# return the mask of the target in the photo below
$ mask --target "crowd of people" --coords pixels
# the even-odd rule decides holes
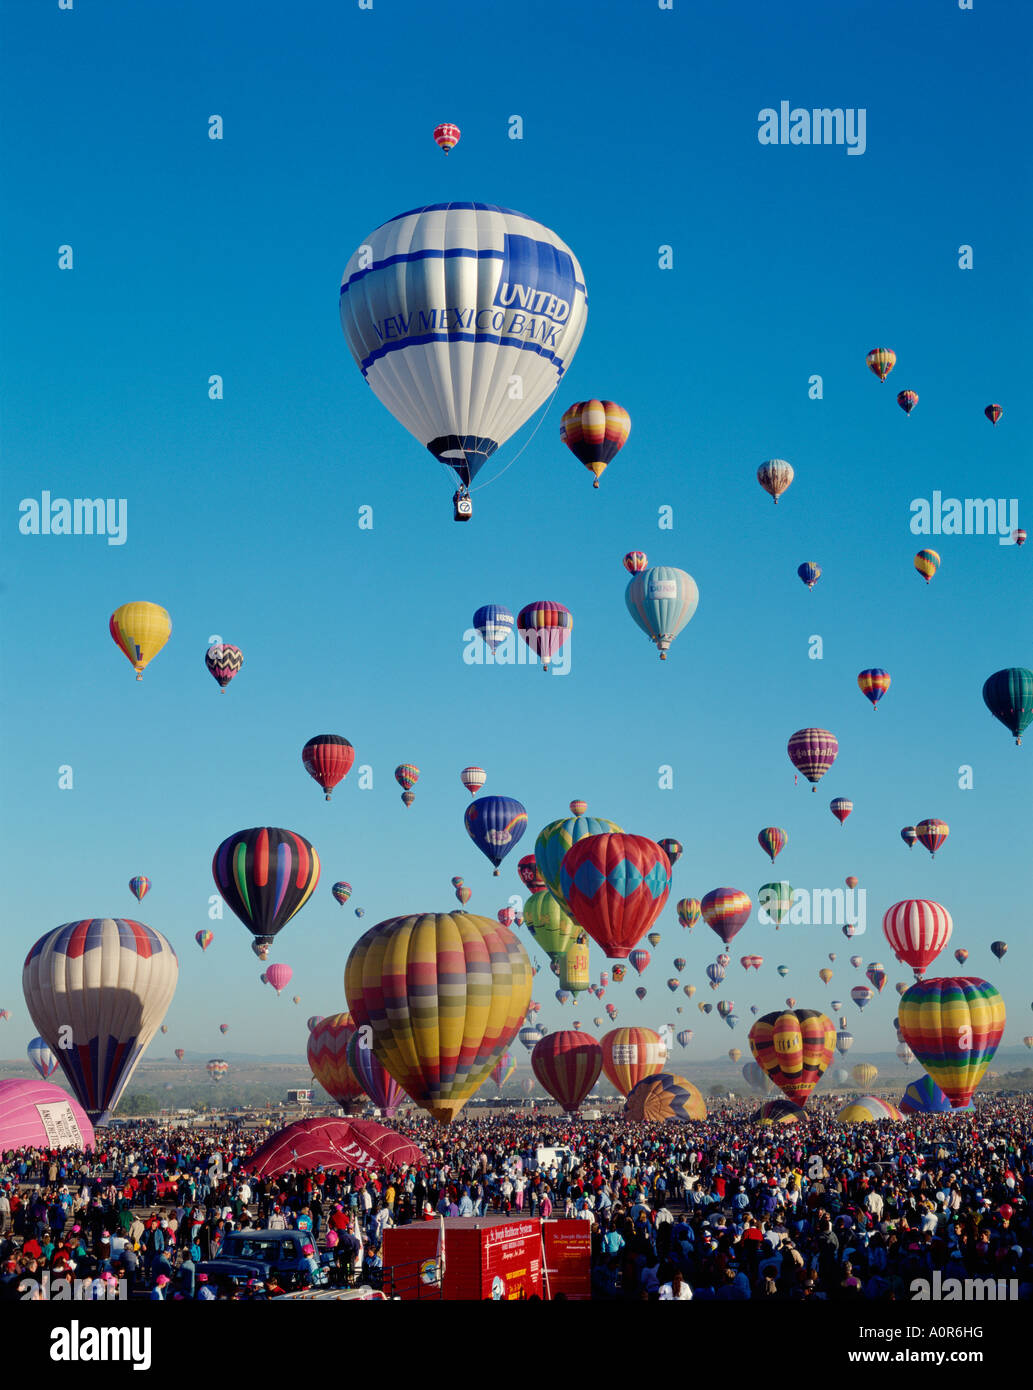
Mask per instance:
[[[468,1120],[462,1115],[446,1130],[421,1113],[398,1119],[394,1126],[420,1146],[427,1162],[395,1171],[363,1169],[298,1171],[267,1180],[248,1175],[247,1161],[266,1138],[228,1125],[197,1130],[148,1121],[100,1132],[93,1152],[32,1150],[0,1154],[0,1299],[47,1298],[46,1283],[68,1278],[99,1296],[176,1300],[265,1299],[311,1284],[392,1286],[382,1258],[384,1232],[390,1225],[491,1213],[584,1219],[591,1229],[591,1297],[601,1300],[908,1300],[918,1279],[1006,1279],[1010,1297],[1033,1299],[1033,1102],[986,1098],[973,1113],[841,1126],[827,1104],[794,1126],[757,1126],[750,1105],[732,1101],[698,1123],[634,1124],[619,1113],[590,1121],[533,1112],[499,1112]],[[230,1233],[246,1228],[300,1231],[310,1267],[268,1278],[221,1279],[204,1268],[218,1258]],[[536,1154],[541,1147],[568,1149],[573,1158],[540,1166]]]

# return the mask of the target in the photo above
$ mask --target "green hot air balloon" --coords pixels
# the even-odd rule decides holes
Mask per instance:
[[[786,881],[764,883],[758,891],[758,906],[775,925],[777,930],[792,906],[793,894],[792,886]]]
[[[1033,720],[1033,671],[1025,668],[1007,668],[992,674],[984,683],[982,691],[983,700],[992,715],[1012,733],[1017,745],[1021,745],[1021,735]]]

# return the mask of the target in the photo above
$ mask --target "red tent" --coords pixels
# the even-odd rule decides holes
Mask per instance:
[[[326,1169],[367,1168],[390,1170],[406,1165],[427,1165],[427,1158],[417,1146],[394,1131],[371,1121],[322,1117],[299,1120],[272,1136],[242,1167],[260,1177],[277,1177],[289,1170],[312,1169],[321,1166]]]

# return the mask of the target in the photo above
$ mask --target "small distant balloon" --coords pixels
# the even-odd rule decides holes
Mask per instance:
[[[343,906],[348,900],[353,892],[352,887],[348,882],[341,881],[334,884],[332,888],[332,894],[339,904]]]
[[[895,350],[884,348],[873,348],[866,355],[866,362],[870,370],[879,378],[880,382],[884,382],[895,365],[896,359]]]
[[[840,797],[833,799],[830,803],[830,811],[842,825],[853,811],[853,802],[849,799]]]
[[[598,488],[601,475],[625,443],[630,433],[631,423],[629,413],[614,401],[592,400],[575,403],[564,412],[560,425],[560,438],[575,456],[594,476],[593,488]]]
[[[794,477],[794,471],[792,467],[786,460],[778,459],[770,459],[761,464],[757,471],[757,479],[760,485],[772,498],[776,506],[781,495],[786,491],[793,481]]]
[[[897,402],[900,407],[908,416],[918,403],[919,399],[918,393],[910,389],[906,389],[898,393]]]
[[[132,878],[129,882],[129,888],[138,901],[142,899],[147,894],[151,887],[151,880],[146,876],[140,875]]]
[[[806,585],[810,592],[814,587],[822,573],[820,566],[813,562],[804,562],[798,568],[797,573],[802,582]]]
[[[461,132],[458,126],[450,123],[442,123],[435,127],[433,134],[433,138],[444,154],[448,155],[461,139]]]
[[[220,692],[224,693],[227,686],[241,669],[243,662],[243,655],[239,648],[228,644],[216,644],[207,649],[205,660],[206,667],[220,687]]]
[[[930,549],[922,549],[914,556],[914,566],[917,572],[929,583],[941,565],[941,557],[937,551]]]
[[[984,408],[984,414],[995,428],[1003,414],[1003,409],[1000,404],[993,403]]]
[[[646,554],[641,551],[629,551],[623,558],[623,565],[628,572],[633,575],[641,572],[648,568],[648,559]]]
[[[206,951],[208,947],[214,939],[214,934],[211,930],[203,929],[195,933],[195,940],[202,950]]]
[[[484,786],[487,779],[487,775],[483,768],[471,766],[463,769],[460,775],[462,783],[470,792],[472,796],[476,796],[477,791]]]
[[[860,690],[871,703],[874,709],[889,689],[891,682],[891,678],[888,672],[880,668],[867,668],[858,674],[857,683]]]
[[[330,802],[332,789],[345,777],[354,763],[355,751],[349,740],[337,734],[325,734],[311,737],[302,749],[302,762],[309,774],[324,790],[326,801]]]

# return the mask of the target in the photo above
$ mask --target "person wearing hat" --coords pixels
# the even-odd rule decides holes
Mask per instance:
[[[207,1274],[202,1272],[197,1275],[197,1289],[194,1296],[196,1301],[215,1301],[217,1296],[214,1290],[210,1285]]]
[[[156,1277],[154,1287],[149,1296],[150,1301],[166,1301],[166,1291],[169,1280],[165,1274],[160,1274]]]

